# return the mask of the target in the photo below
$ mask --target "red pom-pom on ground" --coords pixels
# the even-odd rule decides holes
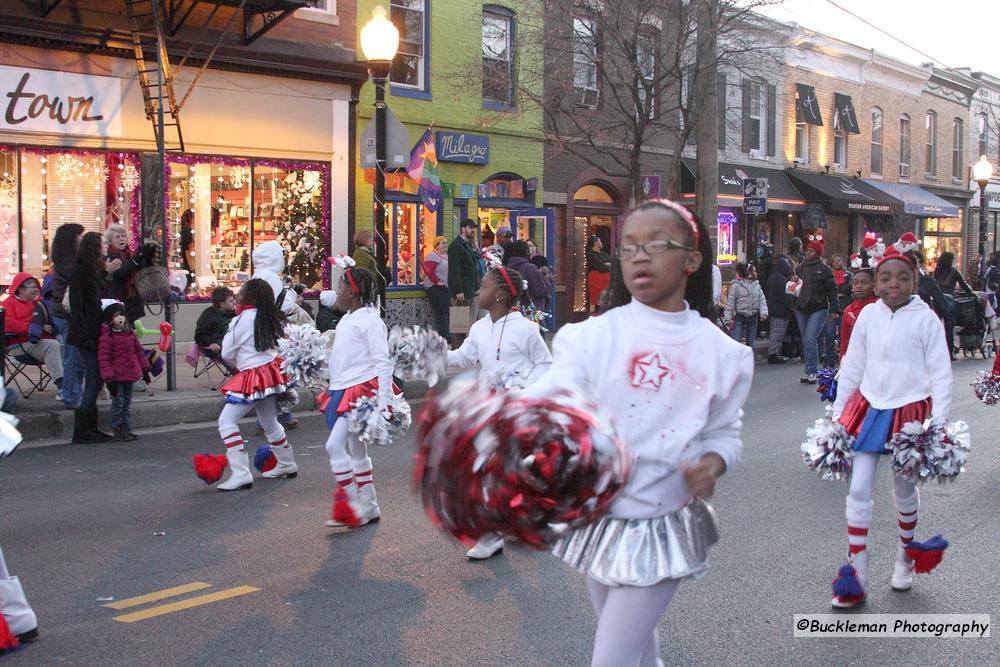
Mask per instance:
[[[17,638],[12,633],[4,616],[0,612],[0,652],[17,648],[19,645]]]
[[[222,476],[228,462],[226,455],[200,454],[195,454],[193,458],[194,469],[198,477],[203,480],[206,484],[211,484],[218,481]]]
[[[334,493],[333,498],[333,504],[331,510],[331,518],[335,521],[353,528],[360,528],[360,521],[353,509],[350,505],[346,491],[342,488],[338,488]]]

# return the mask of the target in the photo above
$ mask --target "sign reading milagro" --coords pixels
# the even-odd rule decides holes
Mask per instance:
[[[489,163],[489,136],[462,132],[437,131],[435,136],[436,142],[436,152],[438,161],[485,165]]]
[[[121,82],[117,78],[5,66],[0,66],[0,129],[104,137],[118,137],[122,135],[122,103]]]

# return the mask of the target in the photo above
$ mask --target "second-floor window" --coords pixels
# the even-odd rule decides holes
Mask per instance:
[[[763,152],[764,146],[765,110],[766,112],[765,93],[765,87],[763,83],[758,81],[752,81],[750,87],[750,110],[749,150],[752,152]]]
[[[989,126],[987,116],[984,112],[978,116],[978,152],[976,156],[988,155],[988,134]]]
[[[599,100],[597,23],[591,18],[573,18],[573,80],[576,104],[591,107],[596,107]]]
[[[871,111],[872,124],[871,129],[871,139],[870,172],[873,175],[881,175],[882,171],[883,124],[883,113],[881,109],[876,108]]]
[[[513,16],[502,8],[486,7],[483,12],[482,33],[482,92],[483,100],[506,106],[514,106],[514,81]]]
[[[425,0],[390,0],[390,18],[400,33],[398,52],[393,62],[390,77],[393,84],[422,90],[426,90],[425,71],[426,43],[425,21]]]
[[[809,160],[809,124],[802,122],[795,123],[795,159],[806,164]]]
[[[936,113],[932,111],[927,111],[925,118],[925,130],[926,134],[925,157],[925,171],[928,176],[935,176],[937,172],[936,165],[937,156],[936,143],[936,132],[937,118]]]
[[[952,162],[952,178],[956,180],[960,180],[962,176],[963,161],[962,151],[963,153],[963,130],[964,124],[962,120],[958,118],[953,118],[953,139]]]
[[[910,117],[904,114],[900,117],[899,124],[899,178],[909,178],[910,148]]]
[[[657,99],[655,85],[655,81],[657,54],[656,35],[644,32],[637,35],[635,57],[637,93],[637,115],[641,115],[645,110],[647,118],[655,118],[657,114]]]

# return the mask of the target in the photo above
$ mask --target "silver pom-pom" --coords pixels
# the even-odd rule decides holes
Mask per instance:
[[[838,421],[833,418],[832,407],[828,406],[824,416],[816,421],[813,427],[807,430],[807,438],[800,448],[805,464],[812,470],[816,472],[825,480],[834,480],[849,479],[854,457],[853,443],[854,439]]]
[[[434,331],[418,327],[396,327],[390,331],[388,342],[390,355],[393,359],[396,374],[405,380],[422,380],[427,382],[428,386],[434,386],[446,372],[448,346],[447,341]]]
[[[329,354],[329,340],[314,327],[307,324],[285,326],[284,337],[278,342],[278,350],[282,360],[282,370],[294,385],[302,387],[312,386],[323,387],[328,383],[327,370],[327,361]]]
[[[507,391],[514,389],[522,389],[531,384],[534,379],[533,369],[525,368],[523,369],[509,370],[494,379],[490,385],[490,389],[500,392]]]
[[[1000,375],[995,374],[991,371],[980,371],[976,376],[975,380],[971,384],[978,399],[988,406],[996,405],[1000,400]]]
[[[953,481],[964,470],[971,444],[969,428],[965,421],[950,421],[945,424],[928,424],[914,421],[904,424],[900,432],[894,435],[888,445],[892,452],[892,466],[895,474],[912,483],[920,484],[935,480],[941,483]]]
[[[394,394],[385,409],[379,411],[377,398],[373,396],[359,398],[353,403],[350,410],[344,416],[347,420],[348,430],[357,435],[362,443],[380,446],[390,445],[411,426],[411,411],[409,405],[402,396]]]
[[[296,389],[291,388],[286,392],[278,395],[276,401],[279,414],[280,413],[289,412],[299,404],[299,395]]]

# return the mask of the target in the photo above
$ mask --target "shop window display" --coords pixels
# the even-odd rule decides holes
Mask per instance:
[[[960,217],[948,218],[925,218],[923,245],[926,269],[931,272],[936,268],[937,260],[943,252],[950,252],[954,254],[956,267],[962,266],[963,256],[962,218],[960,212]]]
[[[390,286],[401,287],[417,287],[422,280],[420,262],[423,256],[432,249],[430,245],[438,234],[437,229],[437,216],[420,203],[390,202],[387,205],[388,214],[392,223],[392,235],[389,240],[388,249],[388,259],[390,270]]]
[[[18,254],[19,250],[17,205],[18,199],[18,180],[17,153],[12,147],[0,146],[0,284],[8,286],[18,270]]]
[[[130,243],[134,249],[139,243],[139,159],[137,154],[128,153],[39,148],[21,148],[20,153],[20,269],[39,276],[49,269],[49,248],[56,231],[62,224],[79,223],[88,231],[103,232],[109,224],[121,224],[130,230]],[[7,233],[16,228],[17,219],[7,221]],[[16,252],[15,263],[7,262],[7,271],[16,270]],[[8,195],[0,195],[0,201],[14,199]],[[16,180],[4,180],[16,189]],[[10,163],[10,158],[4,158],[4,164]],[[5,244],[5,239],[0,238],[0,244]]]

